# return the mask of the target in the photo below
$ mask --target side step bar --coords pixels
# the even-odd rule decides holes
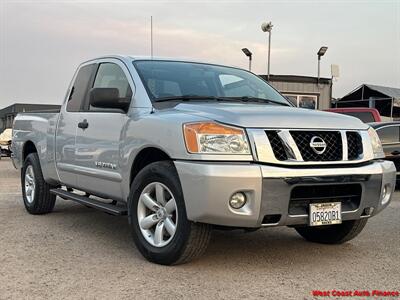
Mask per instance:
[[[91,198],[75,194],[76,193],[69,192],[62,189],[51,189],[50,191],[51,193],[61,197],[62,198],[74,201],[79,203],[99,210],[113,215],[126,215],[127,213],[127,207],[125,206],[119,206],[102,202]]]

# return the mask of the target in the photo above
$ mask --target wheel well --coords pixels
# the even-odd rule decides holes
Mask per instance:
[[[140,151],[136,157],[132,166],[130,179],[130,183],[132,183],[137,174],[145,167],[150,164],[154,162],[160,161],[171,160],[171,158],[163,151],[157,148],[151,147],[150,148],[146,148]]]
[[[37,150],[33,142],[29,141],[27,141],[24,146],[23,151],[23,162],[29,154],[33,153],[37,153]]]

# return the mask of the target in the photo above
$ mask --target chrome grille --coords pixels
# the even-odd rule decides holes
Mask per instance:
[[[275,156],[277,160],[283,161],[288,159],[288,157],[284,149],[284,146],[282,140],[279,138],[278,133],[277,131],[266,131],[266,133],[272,148]]]
[[[348,159],[351,160],[355,160],[359,158],[363,151],[362,140],[360,135],[356,132],[347,132],[346,134],[348,146]]]
[[[290,131],[291,134],[298,147],[304,161],[334,161],[341,160],[343,156],[342,152],[343,150],[342,141],[340,132],[332,131]],[[316,153],[311,146],[311,141],[313,137],[318,137],[322,139],[326,143],[326,147],[324,152],[320,154]]]
[[[333,163],[345,160],[349,161],[364,160],[363,149],[363,139],[361,133],[354,131],[336,131],[296,130],[266,130],[265,133],[267,135],[272,151],[271,156],[282,163],[306,162],[329,162]],[[322,150],[316,146],[315,141],[323,142]],[[265,161],[269,161],[264,158],[269,154],[263,153],[262,156]]]

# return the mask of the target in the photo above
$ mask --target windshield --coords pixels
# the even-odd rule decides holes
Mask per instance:
[[[152,60],[142,60],[138,61],[134,61],[134,65],[139,74],[151,100],[155,102],[176,97],[176,100],[183,99],[187,100],[191,97],[195,98],[204,97],[208,100],[222,98],[226,101],[237,99],[244,99],[248,101],[253,98],[258,100],[263,99],[288,105],[288,101],[261,78],[249,72],[240,69],[208,64],[185,62]]]

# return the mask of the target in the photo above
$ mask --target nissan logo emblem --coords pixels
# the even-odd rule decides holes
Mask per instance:
[[[317,154],[321,155],[322,154],[325,152],[327,146],[325,142],[321,137],[317,136],[313,136],[311,139],[310,144],[311,149]]]

